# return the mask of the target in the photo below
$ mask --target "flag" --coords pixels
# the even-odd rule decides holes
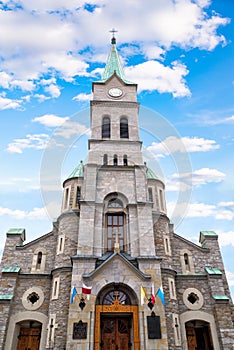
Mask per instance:
[[[82,285],[82,294],[86,294],[87,296],[88,301],[90,299],[90,295],[92,290],[92,287],[90,287],[86,286],[83,282]]]
[[[141,288],[141,305],[144,305],[145,301],[145,298],[147,301],[147,297],[144,289],[142,285]]]
[[[72,304],[74,301],[76,294],[77,296],[77,291],[75,287],[74,286],[71,292],[71,298],[70,303]]]
[[[151,299],[153,306],[155,303],[155,296],[154,287],[154,283],[152,283],[151,295]]]
[[[86,286],[83,282],[82,287],[82,294],[89,294],[87,295],[91,294],[92,288],[93,287],[90,287]]]
[[[156,295],[161,299],[162,305],[166,306],[164,305],[166,305],[164,294],[162,284],[158,290]]]

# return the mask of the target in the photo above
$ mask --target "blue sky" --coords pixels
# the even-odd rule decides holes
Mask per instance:
[[[1,193],[0,214],[2,240],[0,246],[3,250],[5,233],[11,227],[26,227],[27,242],[51,230],[53,220],[59,215],[61,203],[61,184],[81,159],[85,160],[87,153],[87,141],[89,134],[89,102],[91,96],[91,82],[100,79],[110,48],[111,27],[117,28],[117,45],[128,80],[138,83],[138,100],[141,104],[140,121],[141,137],[144,143],[144,153],[148,164],[165,180],[167,191],[167,208],[177,233],[196,242],[201,230],[215,230],[218,234],[230,287],[234,296],[234,268],[233,264],[234,246],[234,205],[233,186],[234,182],[233,145],[234,141],[233,70],[233,22],[234,4],[232,0],[221,1],[197,0],[147,0],[147,7],[144,0],[118,1],[63,1],[24,0],[20,1],[0,1],[0,78],[1,160],[0,189]]]

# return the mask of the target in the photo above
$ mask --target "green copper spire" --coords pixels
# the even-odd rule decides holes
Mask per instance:
[[[84,176],[83,163],[81,160],[79,164],[68,177],[67,179],[75,178],[78,177],[82,177]]]
[[[102,76],[102,79],[99,81],[97,82],[102,82],[104,83],[115,73],[124,83],[129,84],[134,84],[126,79],[121,62],[116,48],[116,39],[113,34],[111,41],[112,46],[109,54],[104,72]]]

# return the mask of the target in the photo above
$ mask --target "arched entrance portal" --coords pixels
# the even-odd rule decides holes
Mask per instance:
[[[102,289],[97,298],[96,310],[95,311],[95,341],[94,350],[140,350],[139,339],[138,316],[138,311],[137,298],[134,292],[129,287],[122,284],[117,284],[115,283]]]
[[[214,349],[212,339],[210,325],[209,323],[201,320],[193,320],[186,322],[185,326],[186,330],[186,333],[188,350],[212,350]]]
[[[41,333],[42,325],[40,322],[28,320],[27,321],[23,321],[18,324],[19,328],[19,332],[17,346],[17,350],[23,350],[27,349],[34,350],[39,350],[40,344]]]

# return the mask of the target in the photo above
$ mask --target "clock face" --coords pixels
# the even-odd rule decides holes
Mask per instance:
[[[108,93],[109,93],[110,96],[114,97],[118,97],[122,96],[123,93],[121,89],[117,88],[111,88]]]

